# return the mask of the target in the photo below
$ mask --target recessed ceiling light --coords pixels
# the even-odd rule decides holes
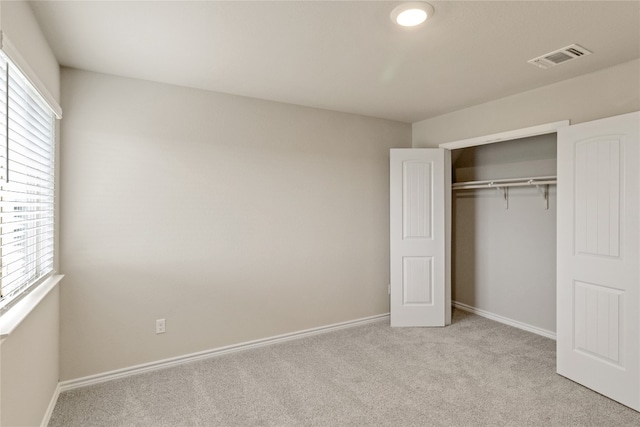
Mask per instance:
[[[434,14],[434,10],[433,6],[425,2],[410,2],[408,3],[404,3],[393,9],[390,15],[392,21],[397,24],[406,27],[416,26],[422,23]]]

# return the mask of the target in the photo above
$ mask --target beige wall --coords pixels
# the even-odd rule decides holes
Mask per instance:
[[[38,426],[42,421],[53,396],[58,383],[59,349],[59,335],[58,331],[59,315],[59,288],[54,288],[30,314],[8,337],[0,343],[0,395],[1,399],[0,426]]]
[[[441,143],[485,135],[568,119],[573,124],[640,110],[640,59],[629,62],[547,86],[440,116],[413,123],[413,148],[436,147]]]
[[[62,70],[63,100],[61,186],[61,264],[66,277],[61,292],[61,378],[66,380],[227,345],[388,312],[388,149],[411,146],[411,126],[401,123],[67,69]],[[155,335],[155,319],[166,318],[167,333]]]
[[[59,368],[59,289],[54,289],[0,345],[0,426],[31,426],[40,425],[57,387]],[[21,65],[26,64],[35,77],[55,99],[59,101],[59,66],[27,3],[22,1],[1,1],[0,6],[0,28],[4,37],[9,39],[12,46],[20,55]]]

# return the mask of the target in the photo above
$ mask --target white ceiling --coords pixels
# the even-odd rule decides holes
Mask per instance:
[[[416,121],[570,78],[640,57],[640,1],[613,2],[609,1],[431,1],[436,13],[426,24],[414,29],[403,29],[391,23],[389,13],[399,2],[373,1],[259,1],[255,2],[173,1],[33,1],[32,7],[61,65],[93,71],[265,99],[410,122]],[[529,65],[526,60],[575,43],[593,51],[592,55],[546,70]]]

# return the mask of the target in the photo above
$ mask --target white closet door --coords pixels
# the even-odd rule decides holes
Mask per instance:
[[[558,373],[636,410],[640,410],[640,229],[639,201],[640,197],[640,113],[633,113],[562,128],[558,132],[558,211],[557,234],[558,238],[557,269],[557,369]]]
[[[442,149],[392,149],[390,153],[390,234],[391,326],[443,326],[450,323],[451,311],[449,269],[450,269],[448,244],[450,237],[448,225],[450,216],[450,152]]]

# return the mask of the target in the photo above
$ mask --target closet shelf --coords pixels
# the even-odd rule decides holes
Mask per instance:
[[[541,176],[539,177],[532,177],[490,180],[478,181],[470,181],[451,184],[451,190],[464,190],[477,189],[494,188],[500,192],[503,196],[505,205],[505,209],[508,209],[508,187],[535,186],[543,197],[545,205],[545,209],[548,209],[549,205],[548,201],[549,185],[553,185],[557,183],[557,176]]]

